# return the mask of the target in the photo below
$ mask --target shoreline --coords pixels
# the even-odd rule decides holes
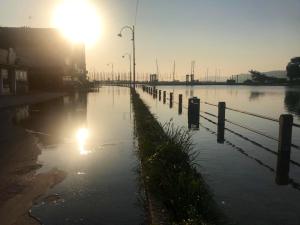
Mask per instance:
[[[34,104],[51,100],[67,95],[67,93],[61,92],[32,92],[25,95],[4,95],[0,96],[0,111],[6,109],[13,108],[18,106]]]

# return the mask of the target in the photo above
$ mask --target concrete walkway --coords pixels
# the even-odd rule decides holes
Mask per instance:
[[[21,95],[13,96],[15,95],[0,96],[0,109],[2,109],[16,106],[20,105],[29,104],[35,104],[41,102],[46,101],[60,97],[65,95],[65,93],[61,92],[34,92],[25,95]]]

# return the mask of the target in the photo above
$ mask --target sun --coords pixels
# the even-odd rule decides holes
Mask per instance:
[[[102,31],[102,25],[101,20],[95,6],[91,4],[88,0],[65,0],[58,5],[54,12],[53,17],[53,23],[54,27],[58,28],[63,34],[65,36],[73,42],[76,43],[82,42],[87,45],[91,45],[95,43],[101,35]]]

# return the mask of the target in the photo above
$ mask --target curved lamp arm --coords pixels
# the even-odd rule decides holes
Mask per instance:
[[[126,26],[122,27],[118,35],[120,37],[122,37],[122,33],[125,29],[129,29],[132,33],[133,36],[132,41],[134,38],[134,28],[130,26]]]

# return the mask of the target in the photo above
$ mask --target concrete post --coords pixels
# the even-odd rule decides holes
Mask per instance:
[[[174,93],[170,92],[169,106],[171,109],[173,106],[173,94]]]
[[[178,109],[178,114],[181,115],[182,113],[182,94],[179,94],[179,98]]]
[[[161,101],[161,90],[159,90],[159,101]]]
[[[218,143],[224,143],[225,124],[225,117],[226,103],[224,102],[219,102],[218,107],[218,122],[217,135],[217,139]]]
[[[200,104],[200,99],[196,97],[192,97],[194,98],[189,98],[188,105],[188,128],[191,129],[199,129],[199,122]]]
[[[277,163],[276,176],[276,183],[280,185],[287,185],[289,182],[289,178],[290,156],[291,148],[292,132],[293,120],[293,116],[288,114],[284,114],[286,115],[281,115],[279,119],[279,130],[278,151]]]

